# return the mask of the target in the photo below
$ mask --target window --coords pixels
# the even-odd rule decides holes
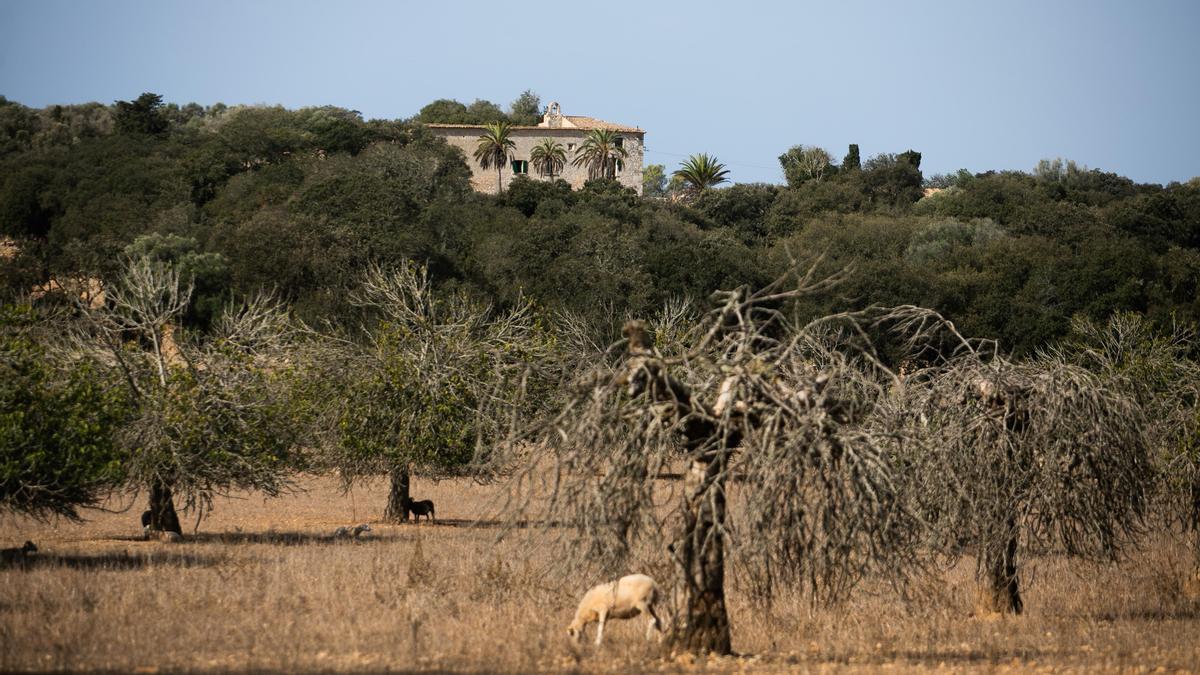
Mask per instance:
[[[575,143],[568,143],[567,146],[567,151],[569,152],[574,151],[575,147]]]
[[[512,168],[513,175],[520,174],[528,174],[528,161],[522,160],[515,160],[511,162]]]
[[[622,137],[617,137],[615,140],[615,146],[618,148],[623,148],[624,144],[624,138]]]
[[[621,173],[624,168],[624,164],[622,160],[616,157],[615,162],[615,173]]]

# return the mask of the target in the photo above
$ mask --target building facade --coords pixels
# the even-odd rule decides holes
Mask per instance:
[[[530,156],[533,148],[545,139],[551,139],[562,144],[566,155],[566,164],[560,173],[555,174],[554,179],[564,179],[575,189],[580,189],[589,178],[588,166],[576,166],[572,164],[578,150],[589,132],[595,129],[608,129],[618,133],[619,143],[628,155],[617,165],[615,178],[621,184],[642,193],[642,182],[645,132],[639,128],[620,125],[585,116],[563,115],[559,103],[555,102],[548,106],[541,123],[535,126],[512,126],[511,138],[516,143],[510,159],[501,172],[501,179],[505,187],[518,175],[525,175],[534,180],[549,180],[550,176],[542,176],[534,168]],[[485,127],[477,125],[427,124],[428,129],[463,151],[472,170],[472,185],[475,190],[494,194],[498,192],[497,173],[495,167],[485,170],[472,158]]]

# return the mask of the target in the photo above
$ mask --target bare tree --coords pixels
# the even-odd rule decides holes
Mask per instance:
[[[683,609],[674,624],[671,645],[693,652],[729,653],[732,641],[725,601],[726,560],[730,549],[760,583],[805,582],[817,597],[836,598],[872,567],[904,572],[888,563],[910,552],[917,525],[902,507],[882,438],[855,420],[868,413],[883,389],[837,348],[846,337],[828,329],[836,320],[799,324],[782,309],[797,297],[829,288],[834,280],[815,278],[812,272],[785,276],[757,292],[743,288],[714,295],[717,307],[683,333],[668,319],[654,337],[645,321],[625,324],[625,357],[614,363],[604,359],[580,377],[561,413],[548,426],[516,436],[518,444],[537,439],[541,451],[516,480],[508,509],[522,517],[536,513],[548,524],[564,524],[570,536],[546,527],[540,534],[561,547],[558,557],[612,575],[636,563],[641,569],[672,570]],[[655,481],[681,461],[685,464],[683,483]],[[737,517],[729,514],[730,499],[740,508]]]
[[[1073,320],[1071,335],[1051,352],[1058,358],[1081,366],[1096,374],[1105,385],[1122,392],[1137,402],[1145,411],[1146,430],[1156,477],[1154,514],[1166,529],[1180,528],[1193,536],[1192,547],[1200,566],[1200,365],[1189,356],[1195,346],[1195,331],[1176,325],[1159,329],[1139,313],[1115,313],[1104,325],[1081,318]]]
[[[970,352],[910,374],[889,402],[890,412],[877,418],[887,428],[906,429],[894,451],[904,469],[913,505],[926,524],[927,542],[933,550],[952,555],[975,554],[983,587],[982,603],[989,611],[1021,613],[1023,605],[1020,588],[1021,550],[1057,546],[1067,554],[1102,559],[1113,557],[1140,529],[1151,480],[1142,409],[1132,400],[1104,384],[1088,371],[1048,355],[1020,363]]]

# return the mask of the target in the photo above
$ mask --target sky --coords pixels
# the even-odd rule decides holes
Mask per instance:
[[[1022,0],[761,2],[644,0],[637,2],[412,2],[229,0],[0,0],[0,95],[30,106],[132,99],[149,90],[175,103],[334,105],[361,111],[365,118],[407,118],[436,98],[489,99],[505,107],[526,88],[561,104],[564,114],[586,115],[646,129],[647,161],[674,169],[688,154],[710,152],[727,165],[735,182],[783,182],[777,157],[794,144],[822,146],[840,160],[850,143],[859,143],[863,159],[882,152],[921,151],[925,175],[958,170],[1032,169],[1040,159],[1060,157],[1146,182],[1165,183],[1200,176],[1200,0]]]

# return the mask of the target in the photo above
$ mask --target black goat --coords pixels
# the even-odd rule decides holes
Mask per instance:
[[[435,519],[435,507],[432,500],[428,500],[414,501],[410,499],[404,503],[405,513],[410,513],[414,516],[414,520],[419,522],[420,516],[424,515],[427,519],[431,521]]]

